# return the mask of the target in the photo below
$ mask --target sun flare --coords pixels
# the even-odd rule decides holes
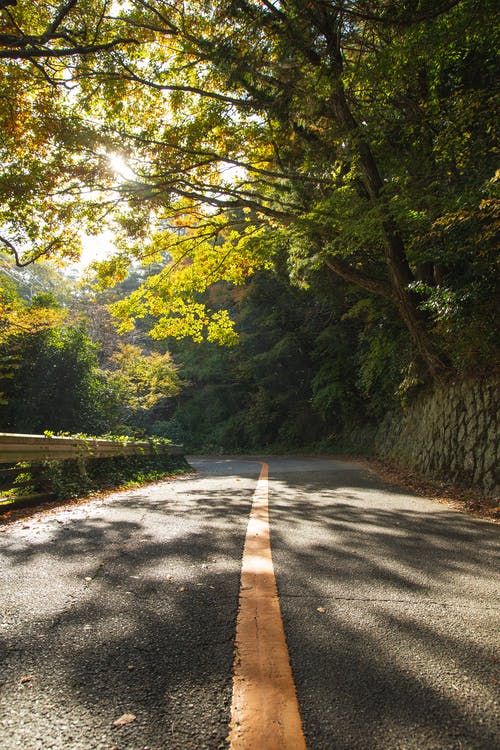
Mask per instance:
[[[113,153],[108,155],[109,162],[112,169],[116,176],[124,180],[129,181],[135,179],[135,173],[122,156],[115,153]]]

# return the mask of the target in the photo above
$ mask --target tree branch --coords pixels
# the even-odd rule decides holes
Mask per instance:
[[[65,5],[61,7],[59,11],[53,21],[46,30],[41,36],[39,40],[41,44],[44,44],[51,39],[52,39],[57,29],[73,7],[77,4],[78,0],[69,0]]]
[[[27,46],[21,49],[15,49],[11,47],[8,49],[0,49],[0,59],[23,59],[27,60],[43,58],[54,58],[69,57],[79,55],[86,56],[113,49],[118,46],[129,44],[140,44],[138,40],[131,38],[119,38],[103,44],[78,45],[68,48],[45,48],[34,45]]]
[[[336,275],[356,285],[361,287],[374,294],[393,301],[394,297],[390,284],[382,280],[376,279],[365,272],[350,265],[341,259],[330,255],[325,261],[325,265]]]
[[[27,261],[21,261],[21,254],[12,242],[0,235],[0,242],[3,242],[10,250],[14,256],[16,265],[17,267],[22,268],[32,264],[43,256],[49,254],[51,250],[58,245],[62,244],[62,239],[56,238],[49,243],[44,249]]]
[[[254,102],[247,100],[222,94],[212,91],[208,91],[199,87],[185,85],[167,84],[162,84],[154,82],[137,75],[130,67],[126,65],[123,61],[119,60],[120,65],[128,74],[128,80],[131,80],[159,91],[176,91],[190,93],[194,93],[203,97],[210,98],[240,107],[250,107],[254,106]],[[115,76],[122,79],[127,77],[127,76]]]

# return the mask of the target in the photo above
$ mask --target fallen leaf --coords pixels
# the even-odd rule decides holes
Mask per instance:
[[[178,590],[179,592],[183,592],[185,589],[185,587],[183,586],[179,587]]]
[[[32,674],[27,676],[25,676],[21,677],[20,681],[22,684],[25,683],[30,682],[33,678]]]
[[[326,611],[327,610],[323,607],[318,607],[317,610],[319,613],[325,613]]]
[[[128,724],[136,720],[136,715],[135,715],[131,713],[126,713],[113,722],[113,726],[118,727]]]
[[[127,669],[130,671],[131,671],[135,670],[135,666],[133,665],[128,665]]]

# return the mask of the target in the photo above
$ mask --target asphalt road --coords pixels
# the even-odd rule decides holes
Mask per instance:
[[[0,743],[1,750],[112,750],[215,750],[226,747],[231,699],[233,649],[241,560],[248,515],[260,465],[240,458],[192,459],[197,475],[124,492],[42,514],[3,528],[0,534]],[[281,607],[308,750],[500,749],[496,702],[498,670],[498,527],[389,487],[359,465],[320,458],[271,458],[266,458],[270,466],[271,541]],[[126,713],[136,717],[132,722],[116,728],[112,723]]]

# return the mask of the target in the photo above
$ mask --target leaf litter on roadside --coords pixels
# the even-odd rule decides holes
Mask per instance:
[[[113,726],[118,727],[131,723],[136,720],[137,716],[131,713],[125,713],[116,720],[113,722]]]

